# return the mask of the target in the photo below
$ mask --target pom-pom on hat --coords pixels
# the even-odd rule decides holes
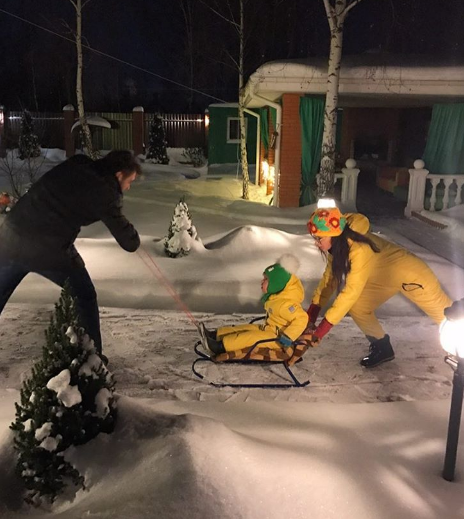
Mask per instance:
[[[307,224],[308,231],[311,235],[319,237],[332,237],[339,236],[343,231],[346,225],[346,218],[343,216],[338,208],[329,208],[325,209],[318,209],[312,214]]]
[[[275,264],[271,265],[264,270],[264,274],[269,280],[267,292],[264,297],[268,298],[270,295],[279,293],[284,289],[291,278],[291,275],[296,273],[300,264],[298,258],[290,254],[286,254],[279,258]]]

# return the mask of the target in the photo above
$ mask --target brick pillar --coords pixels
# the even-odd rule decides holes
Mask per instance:
[[[140,154],[144,154],[145,150],[144,133],[144,110],[142,106],[138,106],[133,108],[132,125],[132,131],[133,151],[135,156]]]
[[[298,207],[299,203],[301,179],[301,162],[302,158],[301,135],[301,129],[299,113],[300,94],[284,94],[282,97],[282,124],[280,166],[279,207]]]
[[[69,104],[63,108],[64,122],[64,145],[66,153],[66,157],[70,157],[75,155],[75,141],[74,136],[72,132],[72,127],[75,122],[75,109],[73,105]]]
[[[2,158],[6,157],[6,153],[5,132],[6,116],[4,108],[4,106],[0,105],[0,157]]]

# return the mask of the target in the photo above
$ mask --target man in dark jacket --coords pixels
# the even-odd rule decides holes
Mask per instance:
[[[140,166],[129,151],[113,151],[100,160],[94,161],[83,155],[74,156],[43,175],[18,202],[9,213],[0,229],[0,313],[17,286],[28,273],[35,272],[61,286],[68,280],[71,287],[72,295],[76,298],[81,319],[98,352],[102,354],[99,314],[96,292],[83,260],[73,244],[82,227],[101,220],[106,225],[120,246],[128,252],[135,252],[141,244],[138,233],[122,213],[122,192],[129,189],[132,182],[140,172]]]

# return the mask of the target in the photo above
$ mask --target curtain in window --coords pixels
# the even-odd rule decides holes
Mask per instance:
[[[261,142],[263,145],[265,152],[266,156],[269,148],[269,135],[268,112],[268,107],[253,110],[260,115],[260,132]]]
[[[308,205],[316,202],[316,195],[314,189],[316,176],[318,171],[320,162],[323,130],[325,99],[321,97],[309,96],[300,98],[300,105],[299,109],[301,126],[302,146],[302,172],[300,202],[300,206]]]
[[[432,173],[445,175],[464,174],[464,103],[457,103],[455,104],[437,104],[433,106],[432,115],[426,146],[423,158],[427,169]]]

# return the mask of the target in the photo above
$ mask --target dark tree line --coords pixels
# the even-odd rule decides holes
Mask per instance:
[[[84,11],[84,43],[127,62],[225,101],[237,101],[237,73],[230,59],[237,54],[237,39],[233,28],[214,13],[210,7],[238,9],[238,0],[151,0],[132,2],[121,0],[92,0]],[[439,55],[440,59],[460,59],[464,54],[464,3],[460,0],[448,0],[445,8],[437,8],[436,0],[364,0],[347,20],[345,28],[344,55],[369,51]],[[75,50],[73,44],[0,12],[0,103],[12,109],[20,109],[60,111],[65,104],[75,103]],[[247,39],[244,70],[246,78],[260,65],[270,60],[304,58],[319,55],[328,55],[329,33],[322,0],[255,0],[247,2],[245,20]],[[87,110],[126,111],[140,104],[150,111],[201,111],[213,100],[147,73],[84,50],[84,93]],[[34,0],[2,0],[2,8],[60,34],[70,37],[66,27],[73,22],[72,5],[61,0],[48,0],[45,5]],[[190,22],[186,22],[185,12],[190,6]]]

